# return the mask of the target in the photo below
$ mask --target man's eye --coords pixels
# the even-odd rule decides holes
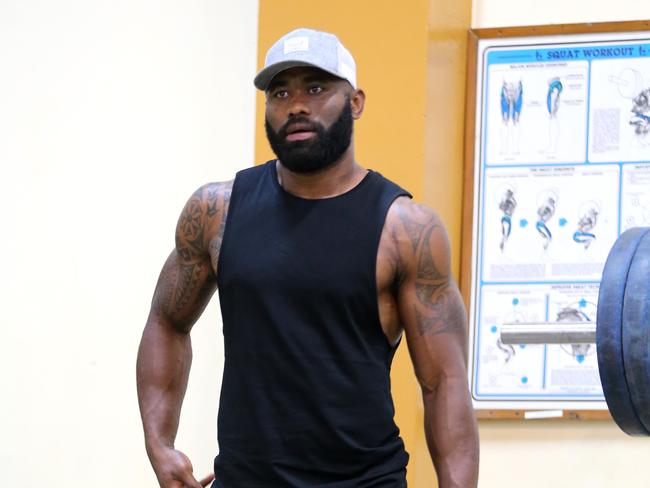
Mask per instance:
[[[273,97],[276,98],[285,98],[288,96],[288,92],[285,90],[279,90],[275,92],[274,91]]]
[[[324,89],[320,86],[313,86],[309,88],[309,93],[312,94],[318,94],[322,92],[323,90]]]

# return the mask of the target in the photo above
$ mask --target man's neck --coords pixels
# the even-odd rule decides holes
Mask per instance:
[[[355,160],[351,147],[340,160],[322,170],[309,173],[298,173],[290,171],[279,162],[275,162],[279,182],[284,190],[296,196],[307,199],[317,199],[330,198],[345,193],[355,187],[364,177],[368,171],[360,166]]]

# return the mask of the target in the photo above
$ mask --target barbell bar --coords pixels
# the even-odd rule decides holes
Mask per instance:
[[[592,322],[535,322],[527,323],[522,322],[520,323],[504,323],[501,328],[500,337],[502,343],[511,345],[520,344],[591,344],[596,342],[596,324]]]
[[[632,228],[621,234],[608,254],[600,284],[596,322],[562,322],[509,323],[501,325],[500,340],[505,344],[581,344],[596,343],[598,366],[604,396],[610,412],[617,425],[627,434],[635,436],[650,436],[650,228]]]

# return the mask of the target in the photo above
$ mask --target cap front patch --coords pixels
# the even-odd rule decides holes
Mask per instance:
[[[302,51],[309,51],[309,37],[295,37],[284,41],[284,54],[288,54],[293,52]]]

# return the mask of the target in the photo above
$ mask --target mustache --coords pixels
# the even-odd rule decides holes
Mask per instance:
[[[324,129],[320,124],[311,121],[306,117],[298,117],[290,120],[285,123],[277,132],[278,136],[284,139],[292,129],[292,128],[296,126],[300,126],[304,130],[314,131],[321,134]]]

